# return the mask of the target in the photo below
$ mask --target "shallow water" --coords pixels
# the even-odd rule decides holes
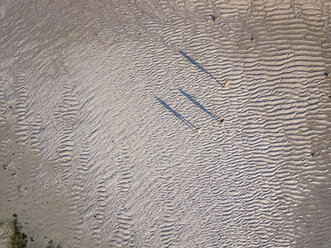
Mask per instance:
[[[78,3],[64,1],[2,1],[0,5],[0,155],[0,220],[8,220],[16,212],[26,234],[34,239],[30,246],[45,246],[50,240],[65,247],[327,247],[331,242],[330,138],[331,84],[330,2],[326,1],[176,1],[82,1]]]

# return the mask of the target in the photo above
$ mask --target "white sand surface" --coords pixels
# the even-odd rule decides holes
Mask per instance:
[[[331,14],[330,0],[257,0],[199,0],[142,0],[84,1],[46,0],[12,1],[1,0],[0,8],[0,220],[7,221],[16,213],[25,233],[34,240],[29,240],[29,247],[45,247],[50,240],[65,247],[203,247],[331,247],[331,148]]]

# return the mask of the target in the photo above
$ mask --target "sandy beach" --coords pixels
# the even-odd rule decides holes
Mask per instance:
[[[27,239],[27,247],[46,247],[50,244],[64,248],[149,247],[299,247],[330,247],[331,241],[331,131],[331,2],[327,0],[258,1],[240,0],[178,0],[46,1],[16,1],[2,0],[0,5],[0,222],[9,223],[15,214]],[[0,248],[8,246],[0,240]]]

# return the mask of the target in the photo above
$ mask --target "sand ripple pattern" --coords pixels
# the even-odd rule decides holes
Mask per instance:
[[[29,244],[45,247],[50,240],[65,247],[322,247],[328,247],[331,242],[330,158],[331,94],[331,5],[329,1],[272,0],[268,1],[196,0],[144,0],[50,1],[1,1],[0,6],[0,207],[0,221],[16,213],[23,224],[24,231],[33,239]]]

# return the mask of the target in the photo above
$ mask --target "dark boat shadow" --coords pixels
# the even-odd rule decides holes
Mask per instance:
[[[197,101],[196,101],[194,97],[189,94],[181,89],[179,89],[180,92],[194,104],[209,115],[210,115],[213,119],[218,120],[217,116],[212,113],[208,110],[202,105]]]
[[[179,49],[179,53],[184,57],[192,64],[198,68],[200,70],[208,75],[218,83],[221,84],[215,77],[200,64],[195,60],[186,54],[184,51],[180,50]]]
[[[180,120],[191,129],[194,131],[195,129],[196,131],[196,127],[191,123],[187,120],[181,115],[173,109],[165,102],[156,96],[154,96],[156,99],[157,100],[170,112],[176,117]]]

